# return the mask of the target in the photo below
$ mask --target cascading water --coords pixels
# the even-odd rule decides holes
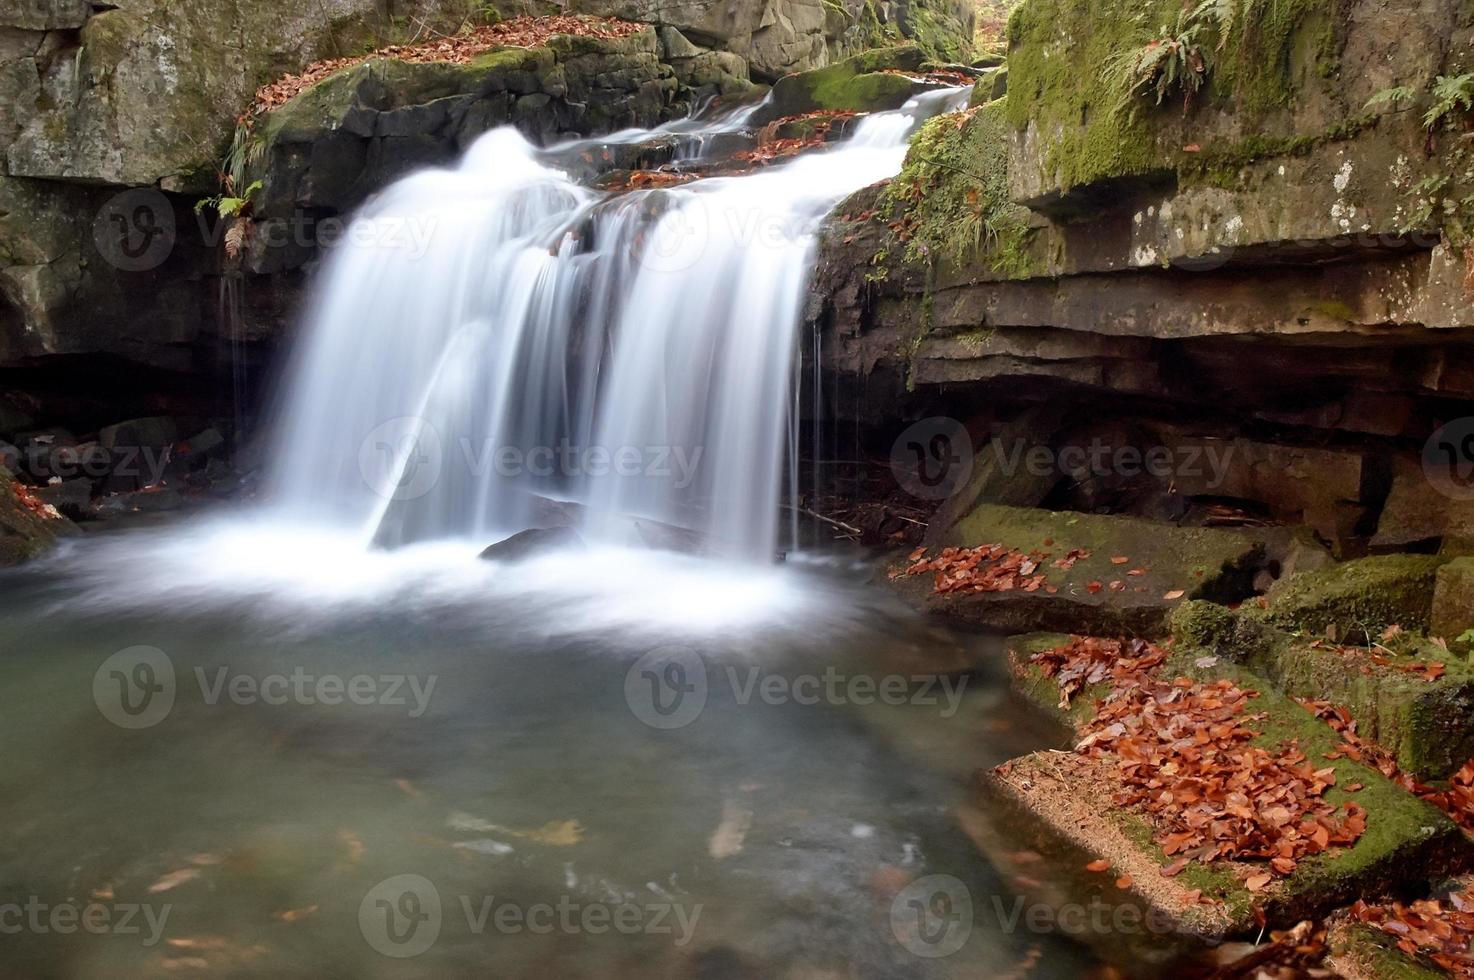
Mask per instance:
[[[484,543],[545,521],[552,501],[574,501],[584,533],[602,541],[639,544],[681,528],[699,535],[702,550],[730,557],[765,559],[775,551],[792,408],[795,335],[818,223],[843,197],[900,169],[907,137],[922,118],[959,104],[965,93],[941,91],[922,95],[902,110],[867,116],[847,142],[750,175],[704,179],[679,187],[610,195],[579,186],[558,163],[580,154],[582,144],[540,152],[509,128],[482,136],[456,169],[426,171],[399,181],[367,206],[328,265],[289,387],[274,482],[281,507],[294,516],[360,532],[366,546],[461,537]],[[689,152],[700,149],[703,133],[668,126]],[[634,142],[633,132],[587,145]]]

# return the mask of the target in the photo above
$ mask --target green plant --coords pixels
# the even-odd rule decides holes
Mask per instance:
[[[201,214],[208,210],[214,211],[226,225],[223,241],[227,257],[236,258],[243,249],[253,226],[251,215],[253,197],[264,187],[261,179],[246,183],[247,174],[260,162],[266,143],[254,130],[254,115],[249,112],[238,118],[230,147],[218,175],[220,193],[197,201],[194,212]]]
[[[1102,80],[1117,96],[1116,113],[1135,113],[1139,99],[1151,96],[1157,106],[1180,94],[1186,111],[1190,110],[1213,70],[1212,53],[1222,52],[1237,35],[1247,40],[1257,31],[1278,31],[1294,12],[1287,0],[1201,0],[1195,6],[1186,0],[1173,25],[1162,25],[1158,35],[1141,47],[1119,52],[1108,59],[1102,69]]]
[[[1452,123],[1459,114],[1466,114],[1474,109],[1474,72],[1457,76],[1437,76],[1432,91],[1432,103],[1425,114],[1423,122],[1426,129],[1431,133],[1442,125]]]
[[[1364,110],[1372,111],[1385,107],[1393,109],[1400,103],[1411,103],[1416,101],[1419,93],[1416,89],[1408,86],[1398,86],[1379,91],[1370,98],[1364,105]]]

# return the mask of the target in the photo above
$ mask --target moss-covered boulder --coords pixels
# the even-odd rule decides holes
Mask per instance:
[[[1449,559],[1436,556],[1412,555],[1372,556],[1290,576],[1278,582],[1269,594],[1263,618],[1272,625],[1322,636],[1331,631],[1336,639],[1369,644],[1394,625],[1406,630],[1426,630],[1429,626],[1438,571]]]
[[[1042,752],[1015,761],[984,776],[983,787],[990,805],[1015,812],[1014,823],[1039,847],[1052,853],[1109,860],[1111,875],[1127,880],[1127,889],[1182,933],[1219,938],[1257,928],[1256,921],[1289,924],[1361,898],[1395,891],[1412,879],[1428,880],[1459,868],[1470,856],[1468,843],[1451,819],[1371,768],[1345,757],[1321,762],[1341,744],[1340,736],[1261,677],[1227,661],[1180,649],[1160,668],[1164,675],[1203,681],[1225,680],[1254,694],[1252,727],[1260,733],[1250,744],[1272,750],[1291,742],[1310,759],[1335,769],[1335,787],[1326,792],[1328,803],[1339,805],[1354,802],[1368,813],[1366,831],[1353,845],[1302,859],[1292,874],[1256,892],[1244,884],[1253,865],[1241,862],[1192,863],[1176,877],[1164,878],[1159,870],[1171,861],[1155,842],[1145,815],[1112,803],[1113,770],[1094,758],[1066,752]],[[1020,653],[1013,658],[1026,695],[1043,710],[1076,728],[1095,711],[1091,690],[1077,695],[1068,713],[1059,707],[1057,686]],[[1043,649],[1054,637],[1032,637],[1015,641],[1023,649]],[[1207,901],[1189,900],[1197,890]]]
[[[785,76],[774,84],[769,100],[753,118],[760,123],[774,119],[821,110],[841,110],[871,112],[898,108],[927,85],[903,73],[919,71],[926,60],[925,52],[918,45],[910,44],[879,49],[858,54],[827,67]]]
[[[901,575],[891,581],[903,598],[926,611],[973,628],[1010,633],[1041,631],[1159,636],[1165,633],[1170,612],[1188,597],[1232,598],[1247,594],[1265,555],[1264,542],[1253,534],[1223,529],[1181,527],[1144,520],[982,504],[963,517],[937,542],[937,547],[972,548],[992,543],[1034,558],[1042,585],[966,594],[936,594],[933,574]]]
[[[1263,622],[1259,617],[1206,602],[1184,603],[1173,615],[1172,630],[1178,649],[1243,665],[1291,697],[1326,701],[1349,712],[1360,736],[1386,749],[1403,771],[1423,780],[1444,778],[1474,758],[1474,667],[1443,648],[1411,635],[1388,641],[1393,646],[1347,647],[1292,635]]]

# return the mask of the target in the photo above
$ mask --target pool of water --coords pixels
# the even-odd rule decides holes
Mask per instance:
[[[960,820],[973,771],[1039,747],[1044,736],[1009,699],[994,640],[948,633],[920,620],[867,581],[873,569],[841,556],[799,556],[774,569],[741,568],[646,552],[601,551],[553,555],[511,568],[478,561],[474,545],[434,545],[380,555],[304,530],[236,520],[130,531],[71,541],[55,558],[0,576],[0,645],[5,661],[0,787],[6,830],[0,861],[0,946],[7,975],[50,978],[185,975],[800,978],[1083,976],[1097,961],[1069,938],[1007,928],[996,912],[1013,903],[1019,884],[988,861]],[[960,661],[977,667],[964,681],[951,673]]]

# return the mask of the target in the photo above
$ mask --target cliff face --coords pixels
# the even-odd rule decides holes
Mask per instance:
[[[1010,24],[1007,94],[992,101],[982,87],[965,121],[939,121],[917,142],[902,177],[841,207],[825,240],[810,321],[821,336],[825,369],[842,385],[864,389],[859,415],[883,429],[886,412],[915,415],[962,404],[985,434],[1033,402],[1073,406],[1073,416],[1028,433],[1040,445],[1083,438],[1089,428],[1145,427],[1147,444],[1200,439],[1248,440],[1262,477],[1247,473],[1220,494],[1311,524],[1347,550],[1439,539],[1454,503],[1423,480],[1416,456],[1442,422],[1474,413],[1474,263],[1468,218],[1474,205],[1465,113],[1456,109],[1425,125],[1439,107],[1438,84],[1469,70],[1470,11],[1450,0],[1391,5],[1373,0],[1324,0],[1240,5],[1236,23],[1183,25],[1177,2],[1159,3],[1137,20],[1098,0],[1027,0]],[[1157,85],[1151,53],[1175,39],[1185,46],[1187,83]],[[1283,454],[1331,451],[1346,467],[1284,468]],[[1153,492],[1208,494],[1178,476]],[[1071,505],[1106,504],[1077,484]],[[1299,494],[1284,489],[1297,480],[1319,486]],[[856,401],[841,395],[833,408],[846,412]],[[1409,518],[1410,499],[1420,499],[1421,517]]]
[[[0,6],[0,370],[60,355],[109,355],[162,371],[198,373],[215,365],[223,342],[275,338],[291,315],[300,281],[259,278],[300,268],[314,249],[293,246],[251,261],[252,287],[222,295],[222,229],[192,212],[197,199],[214,193],[236,124],[259,86],[321,59],[357,57],[375,48],[447,36],[487,18],[495,6],[461,0],[333,0],[305,5],[274,0],[229,0],[225,4],[153,0],[107,5],[66,2]],[[469,66],[376,62],[331,83],[272,133],[270,194],[279,210],[307,206],[314,217],[340,212],[413,166],[448,162],[479,132],[509,122],[539,141],[653,124],[689,111],[694,101],[802,70],[897,37],[919,37],[933,57],[963,56],[972,16],[959,0],[846,0],[739,0],[733,3],[582,0],[566,12],[621,16],[650,25],[636,37],[591,44],[563,40]],[[507,4],[503,16],[527,13],[526,4]]]

